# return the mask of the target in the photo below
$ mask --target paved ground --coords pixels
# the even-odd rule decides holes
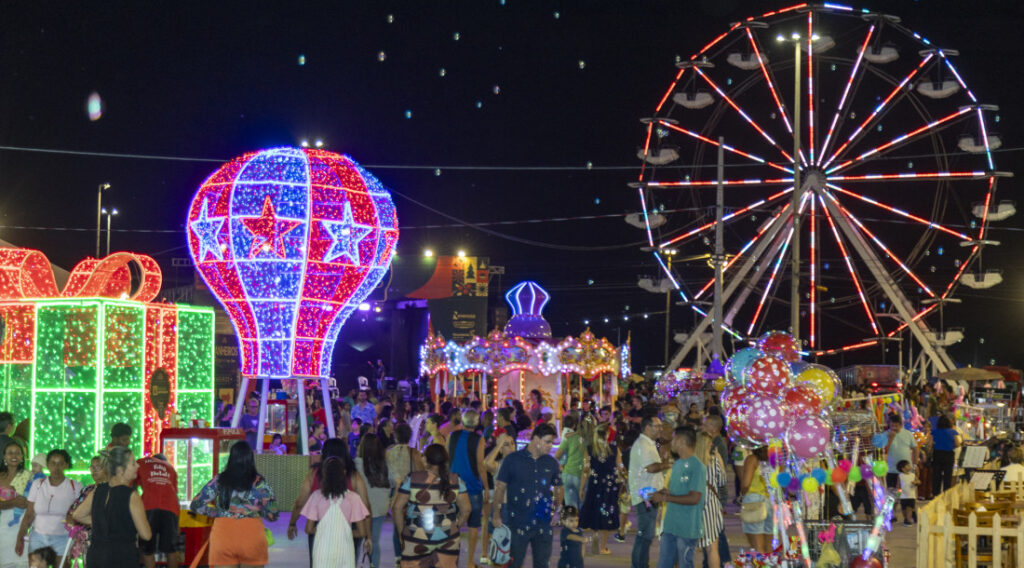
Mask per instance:
[[[303,533],[294,541],[288,541],[285,534],[289,516],[283,513],[278,522],[270,525],[275,534],[276,543],[270,550],[270,566],[286,568],[308,567],[307,542]],[[916,527],[906,527],[898,524],[886,540],[891,552],[890,568],[909,568],[914,566],[916,542]],[[610,542],[611,555],[586,556],[585,563],[588,568],[624,567],[630,565],[630,556],[635,534],[628,535],[625,543]],[[731,550],[734,554],[747,545],[738,516],[738,507],[728,506],[726,518],[726,530]],[[381,568],[397,566],[392,545],[393,524],[389,521],[385,523],[381,537],[382,551]],[[651,548],[651,568],[656,565],[659,543],[655,540]],[[459,568],[467,567],[466,542],[463,536],[463,552],[459,560]],[[549,564],[556,567],[558,550],[558,529],[555,534],[554,554]],[[532,566],[532,559],[528,558],[524,566]],[[635,518],[631,513],[631,520],[635,523]]]

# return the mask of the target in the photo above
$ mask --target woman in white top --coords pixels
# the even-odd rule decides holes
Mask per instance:
[[[68,532],[63,524],[69,509],[83,489],[83,484],[65,477],[64,472],[71,464],[71,456],[64,449],[53,449],[47,455],[47,467],[50,473],[49,477],[37,479],[32,483],[28,497],[28,506],[21,520],[15,551],[20,555],[23,551],[25,534],[32,528],[29,544],[29,551],[49,546],[60,554],[66,549],[69,538]],[[57,565],[61,566],[62,556],[57,556]]]
[[[703,548],[709,568],[718,568],[722,565],[718,547],[718,539],[724,527],[724,520],[721,502],[717,494],[717,488],[723,486],[726,478],[725,467],[721,457],[714,449],[713,439],[709,433],[701,431],[698,435],[694,454],[706,467],[707,474],[706,479],[707,489],[703,514],[704,537],[699,541],[698,546]]]

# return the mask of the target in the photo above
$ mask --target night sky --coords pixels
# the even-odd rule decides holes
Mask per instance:
[[[786,4],[724,0],[609,2],[528,2],[520,0],[470,0],[455,2],[179,2],[162,4],[117,2],[3,2],[0,23],[0,238],[17,245],[38,248],[66,269],[94,252],[96,188],[110,182],[104,203],[117,209],[111,248],[149,253],[163,265],[168,286],[192,282],[190,269],[172,269],[173,258],[187,258],[183,228],[187,205],[203,179],[224,161],[251,150],[321,139],[327,149],[351,155],[393,190],[402,228],[399,255],[419,255],[426,247],[445,255],[462,249],[506,267],[502,290],[523,279],[537,280],[554,295],[546,313],[556,335],[581,333],[587,319],[596,333],[615,341],[631,332],[638,366],[661,362],[664,298],[637,288],[637,277],[658,275],[642,231],[624,223],[622,215],[640,209],[635,191],[626,186],[637,178],[644,128],[637,119],[650,115],[676,73],[676,57],[686,59],[735,21]],[[1020,174],[1024,48],[1020,42],[1024,11],[1017,2],[932,2],[921,0],[854,4],[902,16],[904,25],[961,54],[955,61],[964,79],[983,102],[1000,105],[998,168]],[[957,363],[1024,365],[1018,339],[1024,332],[1024,266],[1016,253],[1022,227],[1019,215],[993,226],[990,236],[1003,244],[984,253],[985,266],[1004,270],[1004,284],[988,290],[960,290],[963,305],[946,308],[946,325],[964,326],[967,340],[950,350]],[[880,359],[879,348],[825,361],[833,366]],[[693,321],[686,308],[674,307],[673,330],[684,331]],[[103,100],[102,117],[91,121],[85,104],[93,91]],[[998,199],[1016,199],[1017,179],[1001,181]]]

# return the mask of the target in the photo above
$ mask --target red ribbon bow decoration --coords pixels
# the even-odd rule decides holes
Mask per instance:
[[[19,248],[0,248],[0,301],[42,298],[73,297],[103,297],[145,302],[150,302],[156,298],[161,288],[162,274],[157,262],[149,256],[126,252],[117,252],[100,259],[88,258],[75,265],[63,290],[58,289],[50,263],[46,256],[38,250]],[[139,272],[137,288],[132,289],[132,272],[131,267],[134,263]]]

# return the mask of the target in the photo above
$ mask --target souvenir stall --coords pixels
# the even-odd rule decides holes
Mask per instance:
[[[442,337],[430,335],[421,347],[421,374],[428,378],[435,401],[442,391],[458,396],[476,386],[489,407],[500,406],[511,400],[525,400],[533,389],[540,390],[545,405],[553,410],[556,420],[561,419],[563,395],[583,397],[587,388],[594,389],[598,404],[611,404],[618,395],[618,379],[628,377],[630,372],[629,342],[618,348],[603,338],[596,338],[588,328],[578,337],[552,338],[550,324],[542,317],[542,311],[550,296],[536,283],[527,281],[517,285],[506,294],[506,300],[513,311],[513,316],[502,331],[494,330],[486,338],[476,337],[465,343],[447,341]]]
[[[42,252],[28,249],[0,248],[0,315],[5,327],[0,348],[0,407],[32,420],[28,456],[62,447],[75,458],[68,475],[84,480],[89,457],[108,444],[112,425],[124,422],[133,428],[131,450],[140,456],[158,452],[161,430],[175,422],[206,423],[213,419],[214,312],[209,308],[155,302],[161,287],[162,275],[156,262],[148,256],[120,251],[101,259],[86,259],[79,263],[59,289],[51,265]]]

